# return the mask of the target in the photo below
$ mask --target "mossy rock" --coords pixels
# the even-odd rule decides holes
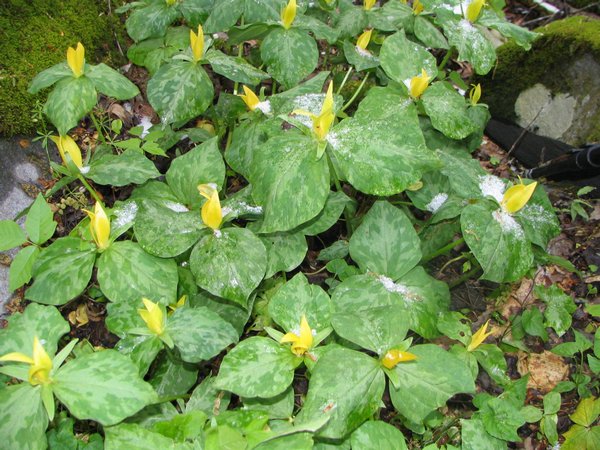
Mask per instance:
[[[110,13],[108,1],[92,0],[1,0],[0,5],[0,69],[0,135],[31,134],[36,131],[35,110],[39,112],[46,99],[48,91],[35,96],[27,93],[28,84],[37,73],[65,59],[67,48],[81,42],[86,47],[86,60],[95,63],[102,61],[114,67],[122,64],[126,61],[117,50],[116,38],[123,46],[125,41],[124,28],[119,17]],[[110,5],[113,12],[115,5]]]
[[[557,21],[536,30],[540,35],[528,52],[511,42],[497,49],[498,63],[495,71],[476,82],[481,82],[484,94],[483,101],[488,104],[493,117],[515,121],[524,126],[533,125],[533,132],[559,139],[575,146],[600,140],[600,76],[600,20],[582,16],[576,16]]]

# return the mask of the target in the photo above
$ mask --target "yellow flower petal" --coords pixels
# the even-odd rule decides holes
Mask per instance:
[[[292,343],[291,350],[296,356],[303,356],[312,346],[314,341],[313,340],[312,330],[309,325],[304,314],[301,319],[299,334],[292,332],[287,333],[281,338],[280,343]]]
[[[194,61],[197,62],[201,60],[203,56],[204,50],[204,36],[202,26],[198,24],[198,31],[197,35],[193,30],[190,30],[190,43],[193,55]]]
[[[163,334],[165,326],[165,318],[162,310],[159,305],[146,298],[142,299],[146,309],[138,309],[138,312],[146,324],[149,330],[156,335],[159,336]]]
[[[493,333],[493,331],[487,332],[486,333],[489,322],[489,320],[474,333],[468,346],[467,351],[471,352],[484,342],[485,339]]]
[[[364,10],[369,10],[373,7],[376,2],[376,0],[364,0],[364,5],[363,3]]]
[[[177,0],[166,0],[166,4],[169,6],[171,6],[175,4]]]
[[[201,217],[204,224],[214,230],[218,230],[222,223],[222,211],[217,190],[211,184],[203,184],[198,186],[199,193],[208,200],[202,205],[201,213]]]
[[[16,352],[12,352],[7,354],[0,357],[0,361],[13,362],[21,362],[29,364],[33,364],[34,360],[30,357],[22,353]]]
[[[382,359],[382,363],[386,368],[391,369],[395,367],[398,363],[403,362],[411,361],[417,359],[417,356],[409,352],[403,351],[396,349],[392,349],[387,352]]]
[[[85,50],[82,44],[79,41],[76,48],[69,47],[67,51],[67,62],[73,73],[76,78],[80,77],[83,73],[84,62]]]
[[[313,127],[312,127],[314,135],[318,138],[319,141],[323,141],[327,135],[332,124],[335,118],[333,92],[333,82],[330,82],[325,99],[322,106],[320,114],[316,115],[306,110],[295,110],[291,113],[307,116],[312,119]]]
[[[250,89],[246,86],[245,85],[243,86],[244,94],[239,95],[242,99],[249,109],[250,111],[254,111],[259,103],[260,103],[260,101],[256,94]]]
[[[409,91],[412,98],[417,99],[421,97],[421,96],[427,88],[432,77],[428,76],[428,75],[425,69],[422,69],[421,75],[415,76],[411,78]]]
[[[419,1],[421,0],[414,0],[413,3],[412,7],[413,13],[414,15],[418,15],[423,12],[424,8],[423,4]]]
[[[517,212],[525,206],[531,197],[537,185],[537,181],[525,186],[522,181],[518,184],[514,185],[505,191],[501,205],[508,213],[512,214]]]
[[[67,162],[65,154],[68,154],[70,158],[77,167],[81,168],[83,164],[81,151],[76,142],[69,136],[65,135],[66,136],[50,136],[50,138],[57,146],[60,155],[66,167]]]
[[[31,358],[21,353],[15,352],[0,357],[0,361],[8,361],[21,362],[29,364],[29,382],[33,385],[46,384],[49,380],[49,375],[53,365],[52,361],[39,340],[35,335],[33,345],[33,355]]]
[[[482,9],[485,4],[485,0],[472,0],[467,7],[466,14],[465,13],[466,19],[473,23],[478,19]]]
[[[285,29],[289,29],[295,19],[296,15],[297,5],[296,0],[290,0],[286,6],[283,9],[281,13],[281,18],[282,24]]]
[[[473,85],[473,88],[470,90],[469,95],[470,101],[473,106],[474,106],[479,102],[481,95],[481,85],[478,83],[477,85]]]
[[[372,33],[372,29],[370,30],[364,31],[359,37],[357,40],[356,46],[365,51],[370,41]]]
[[[90,218],[90,230],[93,238],[99,250],[104,250],[109,247],[110,227],[110,221],[103,208],[99,202],[96,202],[94,212],[84,210]]]

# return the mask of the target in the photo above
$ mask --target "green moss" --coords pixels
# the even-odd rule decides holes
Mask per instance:
[[[484,78],[476,81],[482,83],[484,94],[484,101],[490,105],[490,111],[494,117],[511,119],[515,118],[513,106],[520,92],[541,81],[554,93],[569,91],[569,81],[565,77],[545,76],[549,74],[554,74],[585,53],[591,53],[600,62],[600,21],[582,16],[575,16],[562,20],[556,21],[535,31],[541,33],[539,38],[534,42],[531,50],[527,52],[513,43],[508,43],[497,50],[498,60],[497,69]]]
[[[124,59],[116,50],[116,39],[124,43],[124,33],[120,18],[107,12],[108,2],[99,0],[3,0],[0,5],[0,53],[3,57],[0,61],[0,135],[29,134],[35,131],[36,125],[31,119],[36,102],[44,102],[47,92],[34,96],[27,93],[28,84],[37,73],[65,59],[67,47],[76,45],[79,40],[86,47],[86,60],[92,63],[103,61],[110,65],[114,66],[124,63]]]

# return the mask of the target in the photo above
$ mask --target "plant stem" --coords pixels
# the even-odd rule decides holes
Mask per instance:
[[[438,256],[445,254],[452,250],[455,247],[461,244],[465,241],[463,236],[460,238],[451,242],[443,247],[439,249],[434,252],[429,254],[422,258],[421,263],[427,262],[433,259]]]
[[[275,95],[277,91],[277,84],[275,79],[273,79],[272,84],[272,88],[271,95]]]
[[[451,290],[465,282],[466,280],[470,279],[474,275],[482,270],[481,267],[477,266],[465,273],[460,277],[452,282],[448,283],[449,289]]]
[[[370,74],[368,72],[367,74],[353,95],[350,99],[342,108],[340,112],[344,112],[354,101],[358,96],[365,84],[368,79]]]
[[[100,126],[97,121],[97,120],[93,111],[89,114],[95,127],[98,133],[98,137],[104,145],[105,144],[107,143]]]
[[[336,187],[336,191],[344,193],[343,190],[335,167],[328,152],[326,151],[326,155],[328,163],[330,169],[330,173],[334,181]],[[348,239],[351,237],[353,230],[351,225],[350,216],[348,211],[345,206],[343,212],[346,224],[347,237]]]
[[[336,93],[338,96],[345,85],[347,81],[353,70],[353,66],[350,66],[345,76]]]
[[[81,174],[78,174],[77,177],[88,191],[94,199],[98,202],[102,203],[102,201],[99,195],[98,194]]]
[[[439,66],[438,65],[438,70],[441,71],[444,69],[452,55],[454,50],[454,47],[451,47],[447,52],[444,57]]]

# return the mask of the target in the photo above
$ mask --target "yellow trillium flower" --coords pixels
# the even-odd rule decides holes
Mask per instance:
[[[65,155],[68,154],[70,158],[77,167],[81,168],[83,163],[81,151],[79,147],[75,141],[69,136],[65,135],[66,136],[50,136],[50,139],[56,144],[60,154],[61,158],[66,167],[67,161]]]
[[[427,73],[425,69],[423,69],[420,75],[412,77],[410,80],[409,94],[413,99],[417,99],[421,97],[421,96],[427,88],[429,84],[429,82],[432,78]]]
[[[465,16],[467,20],[473,23],[478,19],[480,14],[483,7],[486,3],[485,0],[472,0],[467,7]]]
[[[413,13],[414,15],[418,15],[424,11],[424,7],[420,0],[414,0],[413,3],[412,7]]]
[[[109,247],[110,225],[110,221],[103,208],[99,202],[95,202],[94,212],[84,210],[90,218],[90,230],[93,238],[99,250],[104,250]]]
[[[482,344],[485,339],[493,333],[492,329],[487,333],[487,328],[489,323],[489,319],[487,322],[474,333],[468,346],[467,347],[467,351],[471,352],[471,351],[475,350],[478,346]]]
[[[318,116],[308,111],[302,110],[296,110],[292,113],[311,117],[313,125],[312,129],[319,141],[323,141],[327,135],[332,124],[335,118],[333,94],[333,82],[331,81],[328,87],[327,93],[320,112]]]
[[[239,95],[242,99],[249,109],[250,111],[254,111],[259,103],[260,103],[260,101],[257,95],[250,89],[246,86],[245,85],[243,86],[244,94]]]
[[[168,313],[169,316],[179,308],[184,306],[187,300],[187,295],[182,295],[182,296],[175,304],[171,304],[167,307],[171,310]]]
[[[364,10],[369,10],[373,7],[376,2],[376,0],[364,0],[363,6],[364,8]]]
[[[475,106],[479,101],[481,96],[481,85],[478,83],[477,85],[473,85],[473,87],[470,91],[469,93],[469,97],[471,104],[471,105]]]
[[[281,20],[282,24],[285,29],[289,29],[291,26],[296,16],[297,6],[296,0],[290,0],[286,6],[283,9],[281,13]]]
[[[357,40],[356,45],[359,48],[365,51],[370,41],[372,33],[372,29],[370,30],[364,31],[359,37]]]
[[[177,0],[166,0],[166,4],[169,6],[171,6],[175,4]]]
[[[520,179],[520,183],[512,186],[505,191],[501,204],[505,211],[511,214],[516,213],[525,206],[531,197],[537,185],[537,181],[527,185],[522,184],[524,183]]]
[[[381,361],[385,368],[391,369],[395,367],[398,363],[416,360],[417,356],[409,352],[401,351],[397,349],[392,349],[387,351]]]
[[[166,320],[165,316],[161,308],[158,303],[155,303],[150,300],[146,298],[142,298],[143,302],[146,309],[138,309],[138,312],[146,324],[149,330],[155,335],[160,336],[164,333]]]
[[[29,373],[29,382],[33,385],[47,384],[50,380],[49,375],[53,366],[52,361],[40,342],[37,336],[35,335],[33,345],[33,357],[30,357],[22,353],[17,352],[13,352],[0,357],[0,361],[5,361],[20,362],[30,364]]]
[[[218,230],[222,223],[222,211],[217,190],[212,184],[202,184],[198,186],[199,194],[207,199],[207,200],[202,207],[201,212],[201,217],[204,224],[214,230]]]
[[[79,41],[76,48],[69,47],[67,51],[67,62],[73,73],[76,78],[79,78],[83,73],[84,64],[85,50],[82,44]]]
[[[299,332],[289,332],[281,338],[280,343],[285,343],[292,342],[291,351],[298,356],[302,356],[313,346],[313,334],[304,314],[301,319]]]
[[[193,30],[190,30],[190,42],[193,55],[193,58],[196,63],[202,59],[204,52],[204,36],[202,26],[198,24],[198,31],[197,35]]]

